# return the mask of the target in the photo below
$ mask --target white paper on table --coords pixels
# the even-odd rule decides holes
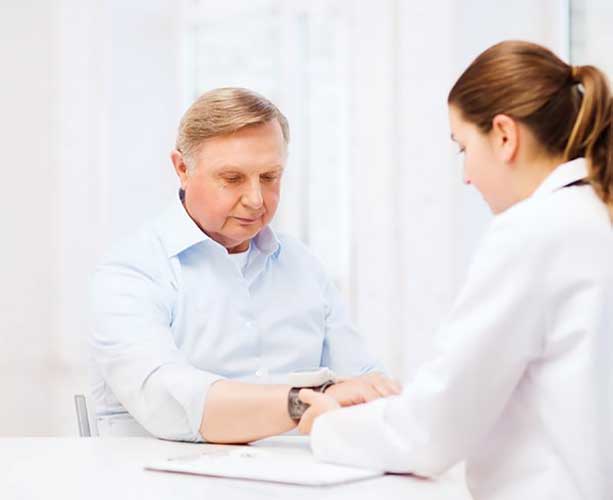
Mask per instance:
[[[161,471],[186,473],[218,477],[235,478],[293,484],[317,486],[331,485],[376,477],[383,475],[382,471],[363,469],[317,462],[312,455],[275,453],[271,450],[262,450],[247,446],[242,446],[227,450],[220,450],[193,456],[174,458],[152,462],[146,465],[146,469]]]

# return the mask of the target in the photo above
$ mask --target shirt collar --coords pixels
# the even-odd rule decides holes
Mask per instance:
[[[277,257],[281,249],[281,244],[277,236],[270,226],[266,226],[252,239],[257,249],[262,253],[266,255],[272,255],[273,257]]]
[[[559,189],[581,180],[586,179],[589,175],[587,163],[585,158],[577,158],[577,159],[564,163],[555,168],[533,193],[531,197],[539,197],[550,194]]]
[[[207,241],[214,241],[202,231],[189,215],[183,205],[179,196],[177,196],[162,217],[159,228],[162,240],[168,257],[176,255],[196,244]]]
[[[161,221],[160,232],[163,243],[168,257],[174,256],[199,243],[205,242],[214,245],[222,246],[203,232],[187,212],[179,196],[178,195],[163,216]],[[273,230],[269,226],[265,226],[253,239],[256,248],[265,255],[269,255],[278,256],[281,247],[280,242]]]

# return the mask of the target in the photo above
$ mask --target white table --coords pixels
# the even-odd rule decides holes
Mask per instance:
[[[0,438],[0,499],[12,500],[31,499],[93,500],[146,499],[212,499],[229,500],[276,498],[287,500],[302,499],[324,500],[329,499],[372,499],[467,500],[471,498],[465,487],[462,469],[457,468],[435,481],[425,480],[409,476],[392,475],[336,486],[316,487],[300,486],[160,472],[144,470],[143,465],[153,459],[197,454],[207,447],[220,447],[216,445],[178,443],[146,438],[63,438]],[[253,445],[282,451],[309,453],[308,442],[302,437],[280,437],[261,441]]]

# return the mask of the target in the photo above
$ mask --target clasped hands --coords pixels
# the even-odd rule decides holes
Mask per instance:
[[[302,389],[299,393],[300,400],[310,405],[303,415],[298,425],[299,431],[303,434],[310,434],[314,422],[317,417],[329,411],[342,407],[365,403],[381,398],[400,394],[402,389],[399,383],[379,373],[371,373],[353,378],[342,379],[327,389],[324,394],[308,389]]]

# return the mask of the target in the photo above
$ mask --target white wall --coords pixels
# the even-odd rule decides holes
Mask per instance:
[[[83,353],[87,327],[87,280],[95,263],[110,244],[133,230],[168,201],[176,191],[177,185],[169,158],[182,105],[182,90],[179,25],[180,12],[169,1],[129,2],[64,0],[59,11],[60,66],[59,77],[61,84],[60,106],[61,182],[61,212],[62,230],[60,235],[62,280],[61,285],[61,344],[58,351],[69,364],[83,364]]]
[[[20,434],[41,431],[27,415],[51,405],[49,393],[51,386],[46,383],[47,371],[53,362],[51,353],[57,331],[59,297],[56,292],[59,282],[58,255],[59,209],[58,205],[57,120],[56,110],[58,90],[55,27],[50,20],[54,14],[53,5],[45,2],[20,2],[15,0],[2,3],[0,15],[0,59],[3,68],[0,86],[0,142],[3,155],[2,178],[0,185],[2,242],[0,248],[1,275],[0,308],[2,340],[0,359],[0,390],[3,396],[0,414],[0,433]]]
[[[0,352],[0,392],[3,396],[0,435],[47,435],[76,433],[71,395],[86,390],[87,282],[96,261],[110,242],[132,230],[173,195],[176,185],[167,156],[186,100],[184,27],[185,3],[168,0],[98,1],[3,0],[0,6],[0,59],[3,63],[0,132],[4,155],[1,190],[3,285],[0,295],[3,346]],[[410,373],[427,354],[430,338],[460,284],[471,252],[488,217],[483,203],[460,184],[460,170],[449,142],[445,104],[447,90],[461,69],[488,44],[508,36],[528,38],[556,47],[561,39],[558,28],[559,1],[534,2],[523,0],[506,7],[485,1],[442,0],[425,3],[386,0],[347,2],[351,21],[352,85],[347,95],[352,109],[349,164],[351,171],[350,229],[352,241],[348,296],[359,327],[395,374]],[[286,190],[284,196],[301,196]]]
[[[85,0],[37,1],[2,1],[0,33],[3,39],[0,56],[4,67],[0,135],[5,153],[2,184],[2,255],[4,287],[0,293],[3,348],[0,355],[0,390],[4,396],[0,418],[0,435],[31,435],[72,434],[76,433],[72,394],[87,391],[88,281],[94,266],[110,242],[134,229],[150,214],[156,212],[175,193],[176,183],[168,157],[183,104],[180,23],[181,10],[169,1],[126,2]]]

